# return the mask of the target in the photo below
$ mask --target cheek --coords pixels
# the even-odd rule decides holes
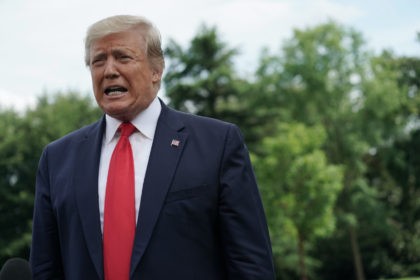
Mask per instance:
[[[91,80],[94,91],[99,90],[100,84],[100,77],[99,75],[95,73],[91,73]]]

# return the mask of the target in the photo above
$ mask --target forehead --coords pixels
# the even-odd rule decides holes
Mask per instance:
[[[141,31],[137,30],[129,30],[121,32],[109,34],[97,39],[97,40],[93,41],[90,47],[91,52],[98,52],[105,51],[109,49],[118,49],[120,48],[125,49],[129,49],[133,51],[146,50],[146,41]]]

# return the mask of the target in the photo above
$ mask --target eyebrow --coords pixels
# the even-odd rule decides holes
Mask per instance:
[[[105,58],[107,56],[105,52],[101,52],[99,53],[98,53],[92,56],[91,62],[95,61],[96,60]]]
[[[111,50],[111,55],[115,57],[125,54],[132,54],[132,52],[130,49],[120,48],[116,48]],[[107,56],[107,52],[100,50],[96,55],[95,53],[92,57],[92,61],[96,60],[97,59],[101,59],[106,57]]]
[[[119,48],[111,50],[111,54],[114,56],[119,56],[123,54],[129,54],[132,52],[128,51],[123,50],[125,49],[120,49]]]

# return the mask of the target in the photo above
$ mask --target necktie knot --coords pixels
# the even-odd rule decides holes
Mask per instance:
[[[119,126],[119,130],[121,134],[121,136],[127,136],[127,137],[131,135],[136,129],[134,125],[130,122],[124,122]]]

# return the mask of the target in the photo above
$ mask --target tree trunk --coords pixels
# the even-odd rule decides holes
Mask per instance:
[[[357,280],[365,280],[364,271],[362,262],[361,257],[360,250],[356,234],[354,227],[350,226],[349,233],[351,244],[352,251],[354,264],[355,267],[356,277]]]
[[[301,277],[301,280],[308,280],[307,275],[305,263],[305,256],[304,241],[300,234],[298,234],[298,247],[299,265]]]

